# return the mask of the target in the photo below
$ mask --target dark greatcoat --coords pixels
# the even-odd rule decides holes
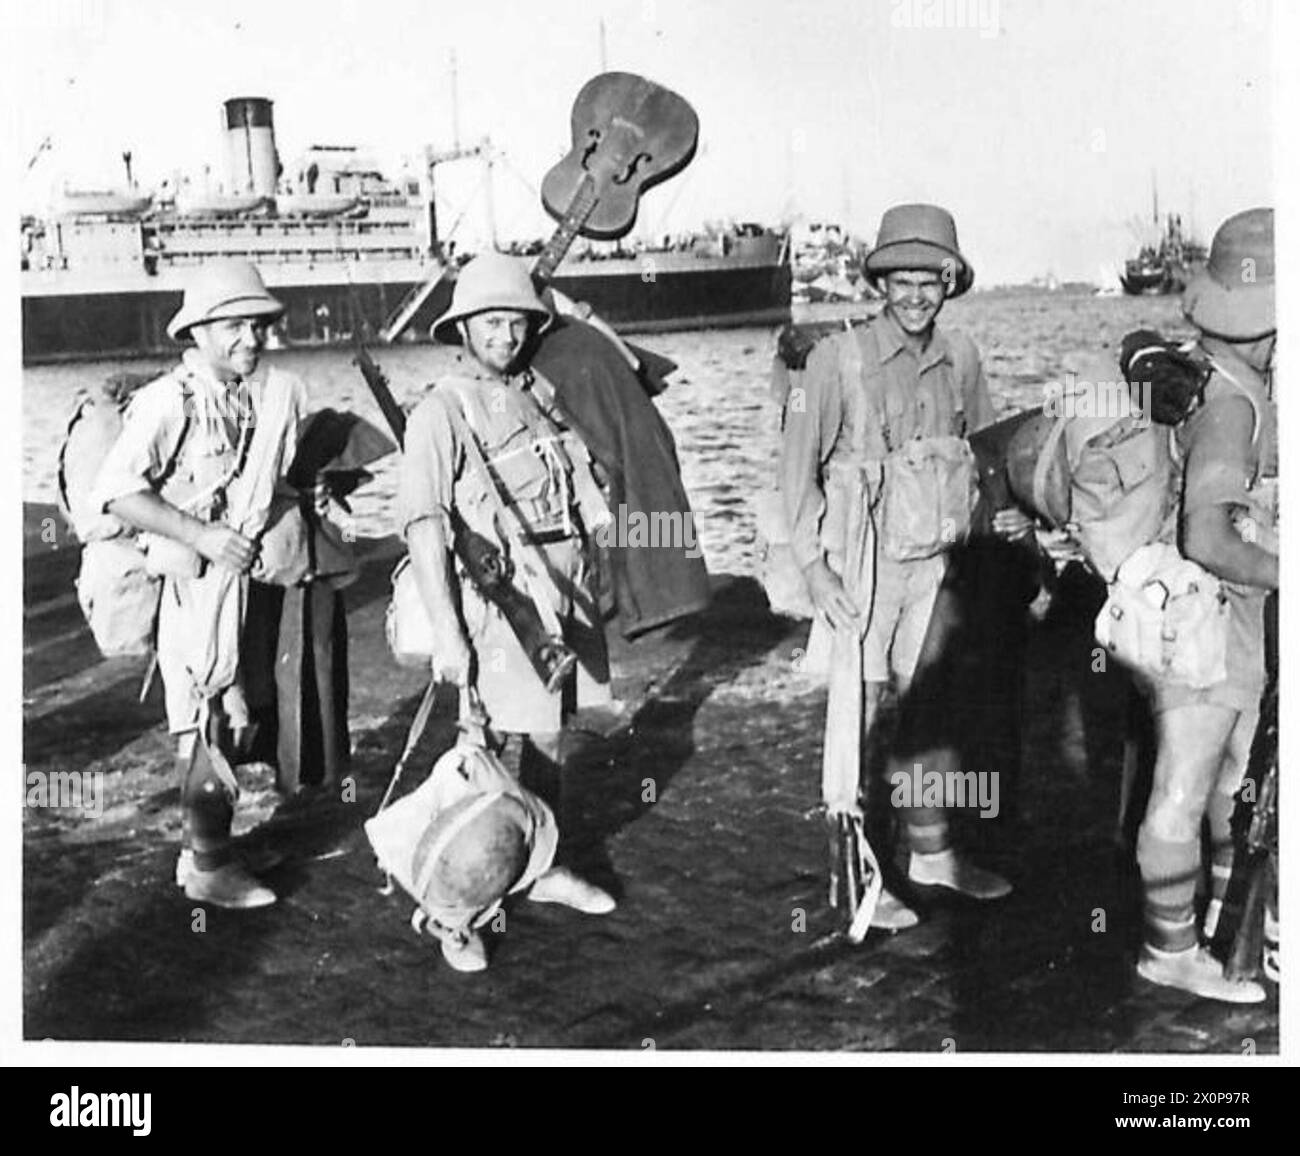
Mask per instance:
[[[633,516],[670,513],[693,517],[681,477],[672,434],[650,396],[662,388],[662,373],[670,363],[642,351],[643,376],[633,371],[614,344],[592,326],[567,317],[542,334],[530,364],[554,385],[563,414],[586,444],[608,480],[608,495],[612,514],[619,520],[619,505],[625,506],[629,525],[641,520]],[[710,600],[709,578],[703,558],[687,556],[699,552],[697,539],[691,538],[693,550],[684,541],[641,548],[617,544],[608,550],[619,628],[629,638],[705,608]]]

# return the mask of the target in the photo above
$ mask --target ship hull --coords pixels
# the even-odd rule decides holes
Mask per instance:
[[[1163,269],[1154,270],[1128,271],[1119,278],[1126,294],[1135,296],[1146,295],[1163,295],[1174,291],[1167,271]]]
[[[1199,265],[1171,264],[1158,269],[1127,270],[1120,278],[1125,293],[1129,295],[1176,295],[1182,293],[1199,268]]]
[[[724,261],[696,261],[694,267],[678,268],[626,261],[565,263],[554,278],[555,287],[574,300],[585,302],[621,332],[657,332],[700,328],[780,325],[790,320],[791,270],[787,263],[729,265]],[[87,293],[49,291],[24,296],[22,306],[24,363],[169,354],[181,348],[166,336],[166,324],[181,305],[181,291],[140,289]],[[377,332],[417,282],[407,279],[368,283],[316,281],[311,284],[275,283],[271,289],[287,308],[282,333],[289,346],[330,346],[350,343],[357,329],[368,335]],[[410,339],[427,340],[430,321],[448,306],[451,288],[440,283],[407,332]]]

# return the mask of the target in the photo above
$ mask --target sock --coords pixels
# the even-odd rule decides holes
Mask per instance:
[[[1144,828],[1139,832],[1137,855],[1143,881],[1145,940],[1148,945],[1167,952],[1178,952],[1196,947],[1198,941],[1195,914],[1195,888],[1199,865],[1198,840],[1174,841],[1154,837]]]
[[[230,860],[230,835],[234,809],[226,787],[219,778],[204,747],[196,742],[191,753],[181,791],[183,830],[187,832],[188,844],[194,851],[196,869],[203,871],[215,870]]]
[[[905,812],[904,825],[906,844],[911,852],[926,855],[935,854],[950,850],[949,828],[946,816],[942,810],[937,808],[921,808],[916,810]]]
[[[929,805],[909,805],[898,808],[907,848],[916,854],[932,854],[947,850],[950,844],[948,818],[944,807]],[[940,752],[933,760],[890,758],[888,762],[890,783],[896,788],[901,786],[909,804],[917,802],[923,795],[924,779],[915,782],[917,775],[923,775],[927,766],[947,767],[946,752]]]

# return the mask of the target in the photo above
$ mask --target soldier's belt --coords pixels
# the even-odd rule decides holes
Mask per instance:
[[[576,528],[568,529],[561,527],[550,529],[524,532],[522,536],[524,541],[533,545],[546,545],[579,538],[580,535]]]

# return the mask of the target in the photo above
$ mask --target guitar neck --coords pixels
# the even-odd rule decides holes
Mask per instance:
[[[539,288],[550,283],[556,269],[564,258],[578,233],[597,203],[595,184],[588,174],[584,179],[555,231],[532,269],[532,275]]]

